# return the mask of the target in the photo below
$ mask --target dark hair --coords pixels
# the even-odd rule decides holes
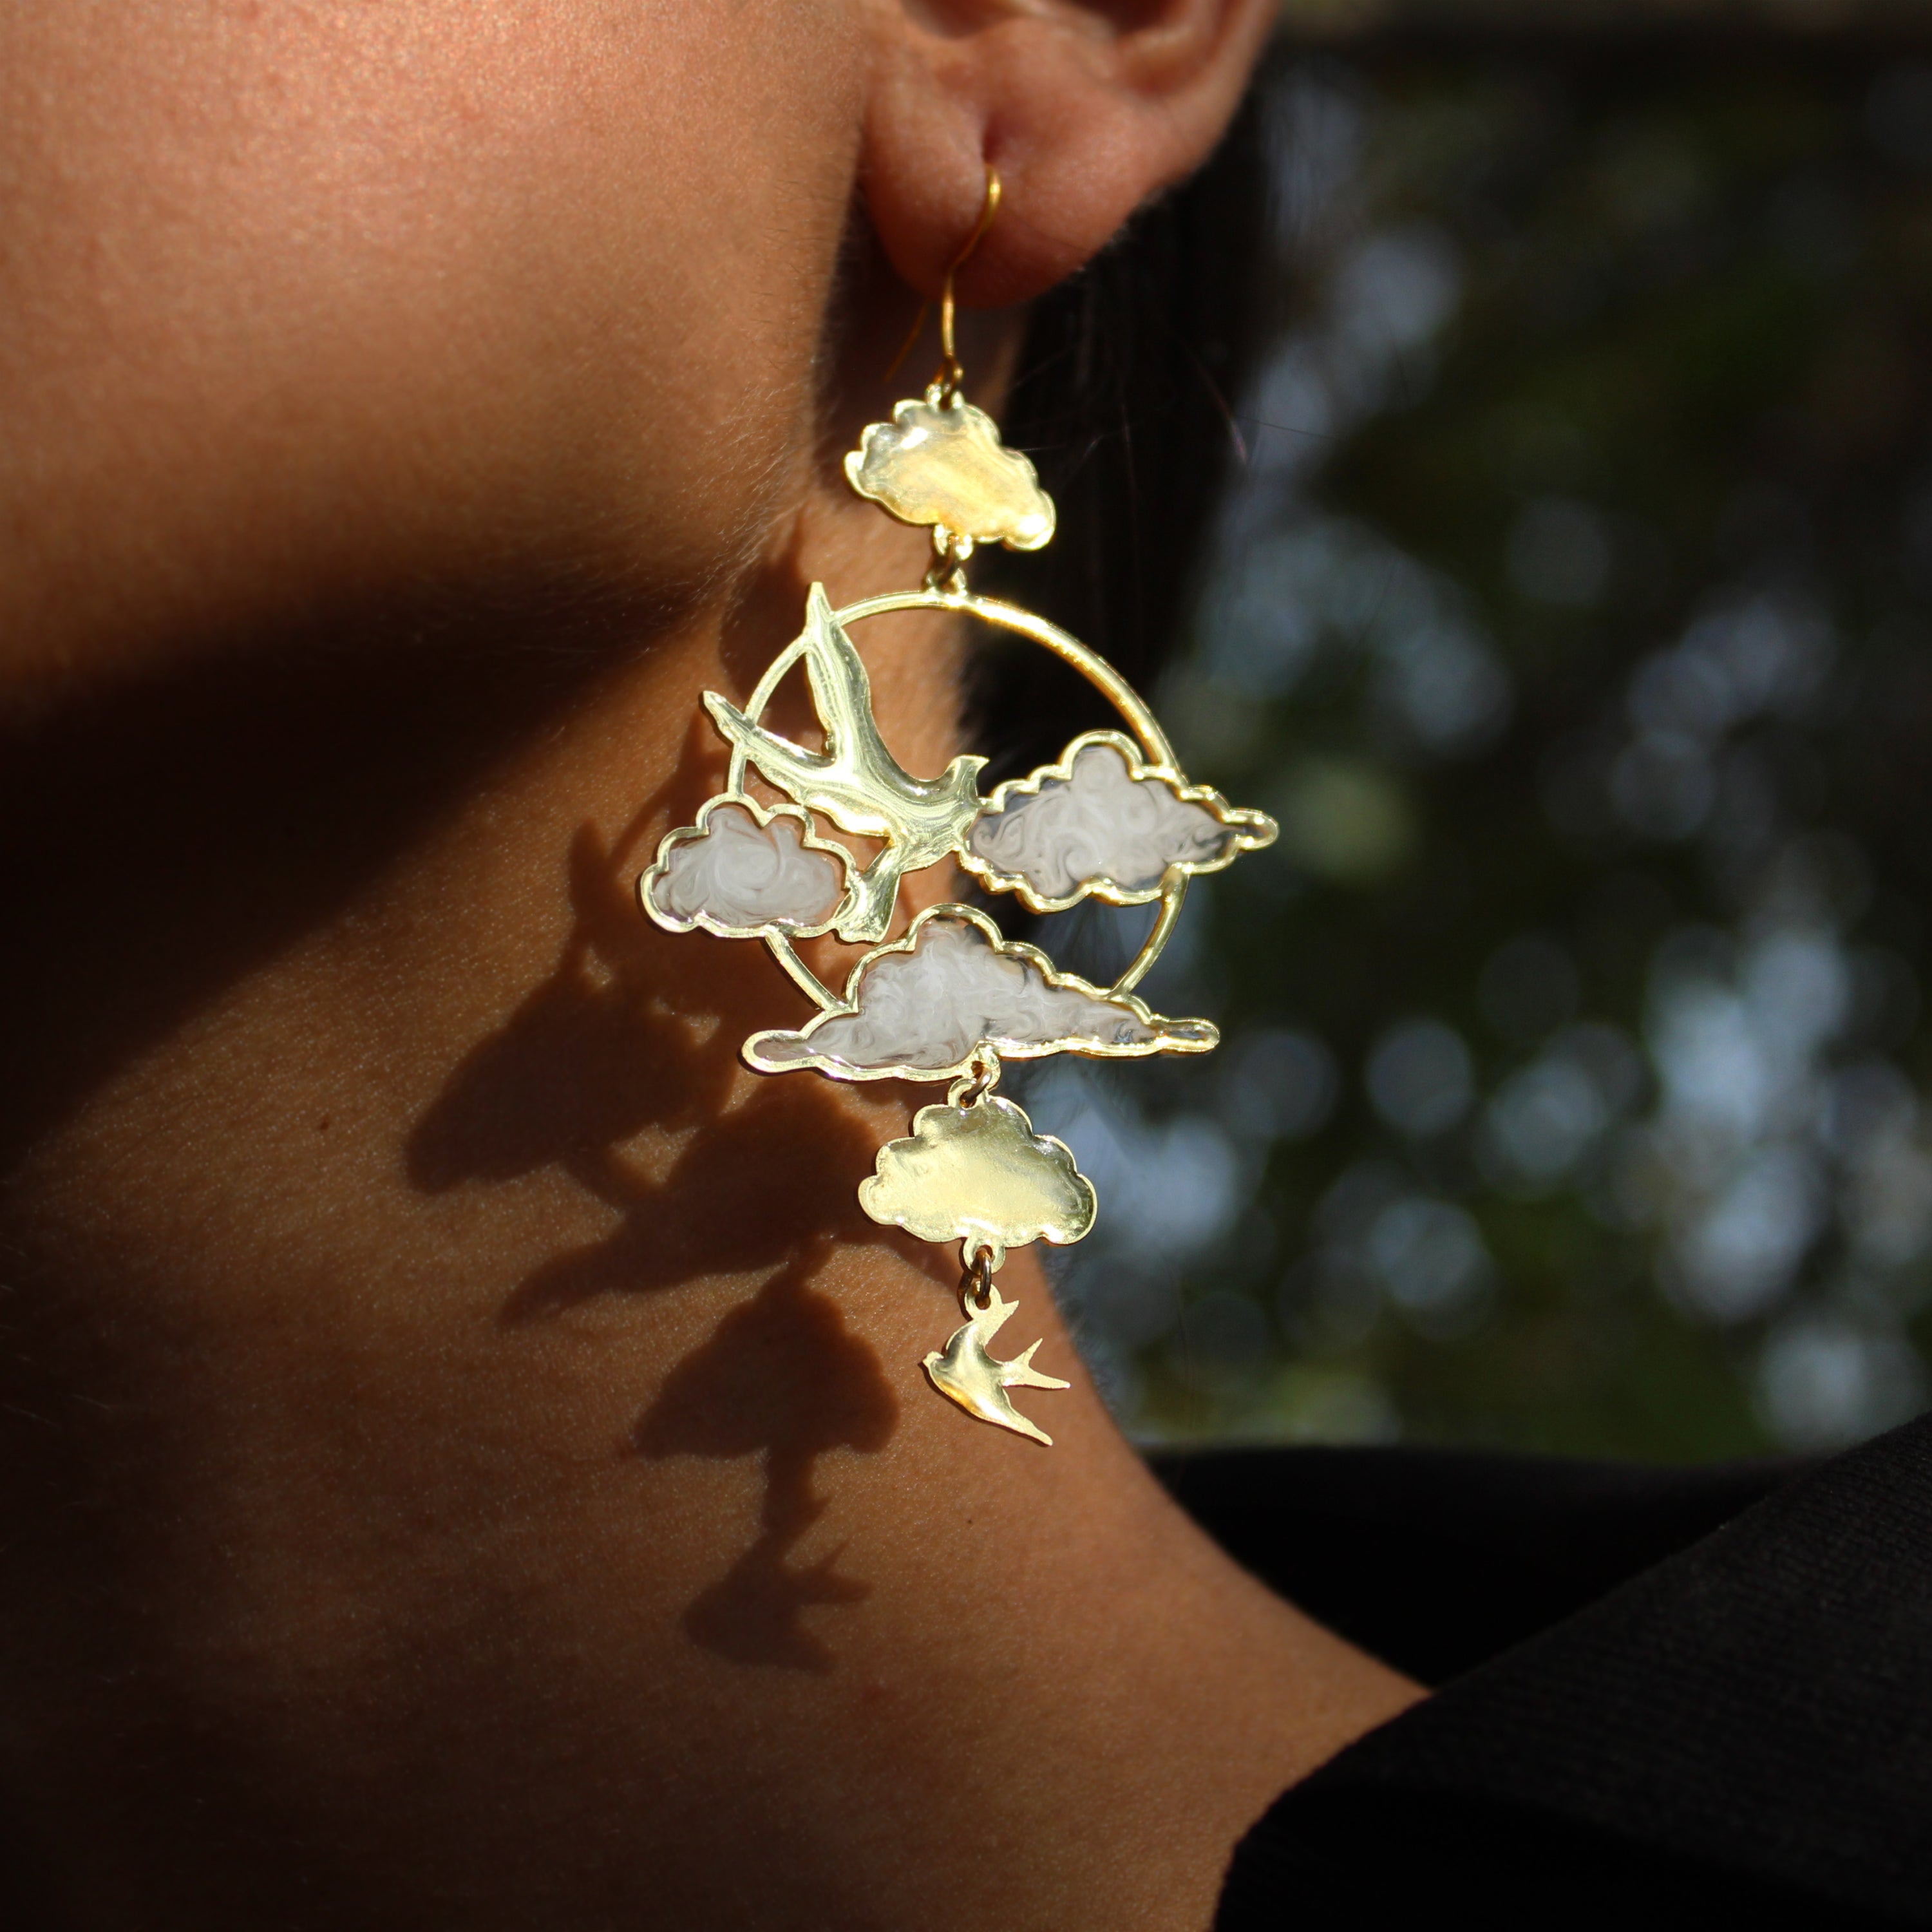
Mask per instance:
[[[1036,557],[1001,559],[994,582],[1100,650],[1137,688],[1145,691],[1180,639],[1216,504],[1241,446],[1232,413],[1264,332],[1269,196],[1259,87],[1255,88],[1208,164],[1188,182],[1141,212],[1110,248],[1036,305],[1003,427],[1006,442],[1030,454],[1059,510],[1055,541]],[[1041,652],[992,643],[980,661],[974,687],[976,734],[998,778],[1050,760],[1074,731],[1116,720]]]

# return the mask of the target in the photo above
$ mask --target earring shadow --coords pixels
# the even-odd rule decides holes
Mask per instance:
[[[758,1539],[726,1574],[689,1606],[683,1624],[694,1642],[735,1661],[825,1672],[832,1668],[832,1653],[800,1619],[812,1606],[850,1605],[869,1595],[871,1586],[838,1571],[839,1551],[797,1568],[786,1560],[827,1507],[812,1487],[817,1459],[840,1449],[875,1454],[892,1436],[898,1406],[872,1351],[847,1329],[837,1304],[810,1286],[832,1244],[821,1240],[771,1279],[752,1301],[727,1316],[706,1342],[676,1367],[632,1433],[632,1448],[647,1459],[686,1454],[728,1460],[757,1454],[764,1459],[765,1492]]]
[[[761,1456],[766,1480],[756,1538],[728,1573],[689,1606],[682,1622],[692,1641],[736,1662],[823,1672],[832,1653],[800,1622],[807,1607],[855,1604],[871,1586],[839,1570],[837,1554],[796,1569],[787,1559],[827,1508],[812,1480],[818,1457],[839,1449],[875,1454],[892,1436],[898,1406],[873,1350],[846,1328],[837,1303],[810,1286],[838,1244],[904,1244],[862,1214],[855,1195],[879,1138],[818,1081],[761,1081],[740,1102],[737,1043],[744,1015],[779,997],[764,950],[662,932],[638,909],[633,884],[645,831],[674,809],[694,813],[694,787],[674,781],[608,846],[588,826],[574,838],[568,864],[573,923],[556,968],[452,1072],[406,1144],[407,1174],[423,1192],[509,1181],[549,1166],[560,1168],[619,1216],[602,1238],[548,1258],[514,1283],[500,1312],[506,1329],[544,1322],[604,1295],[657,1294],[702,1278],[770,1271],[763,1287],[674,1370],[632,1433],[628,1448],[643,1457]],[[652,1127],[683,1135],[668,1171],[645,1174],[625,1144]]]

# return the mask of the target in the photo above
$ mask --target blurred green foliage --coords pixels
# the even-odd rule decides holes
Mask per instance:
[[[1848,1442],[1922,1407],[1932,1272],[1932,1163],[1921,1119],[1932,1046],[1918,1012],[1932,847],[1932,68],[1880,46],[1762,39],[1384,44],[1282,62],[1267,82],[1278,207],[1279,332],[1256,391],[1236,406],[1248,460],[1224,518],[1190,652],[1159,696],[1192,773],[1280,816],[1281,843],[1197,889],[1181,940],[1148,990],[1164,1010],[1210,1012],[1228,1037],[1211,1062],[1126,1070],[1055,1065],[1029,1088],[1041,1124],[1068,1136],[1103,1187],[1104,1232],[1063,1262],[1063,1293],[1124,1417],[1148,1436],[1478,1442],[1582,1453],[1688,1459]],[[1090,910],[1049,943],[1067,964],[1102,968],[1125,940]]]

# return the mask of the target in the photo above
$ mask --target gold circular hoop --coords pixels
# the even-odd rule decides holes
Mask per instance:
[[[1010,604],[966,592],[934,587],[873,597],[833,612],[833,620],[844,628],[874,616],[912,610],[940,610],[970,616],[1029,639],[1070,664],[1108,698],[1138,741],[1150,765],[1174,769],[1173,751],[1152,711],[1115,669],[1097,653],[1043,617]],[[1113,996],[1130,992],[1143,980],[1170,940],[1186,896],[1188,877],[1178,873],[1162,883],[1158,916],[1138,953],[1109,991]],[[790,938],[774,931],[766,934],[765,943],[788,976],[823,1011],[844,1004],[800,959]],[[757,724],[784,676],[805,654],[805,640],[796,638],[768,666],[743,708],[745,716]],[[748,760],[741,742],[732,748],[727,790],[743,796]]]

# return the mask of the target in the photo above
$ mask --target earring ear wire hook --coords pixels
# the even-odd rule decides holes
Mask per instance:
[[[986,189],[980,217],[965,242],[945,270],[940,304],[941,361],[932,385],[945,404],[956,400],[963,382],[964,370],[957,356],[955,342],[956,278],[974,254],[991,226],[1000,207],[1003,190],[999,171],[989,163],[986,167]],[[926,323],[932,304],[923,303],[906,340],[887,371],[886,379],[889,382],[908,356]]]
[[[943,284],[940,307],[941,366],[935,380],[941,386],[949,401],[956,397],[964,374],[956,355],[955,341],[955,285],[957,273],[967,264],[988,231],[998,212],[1002,195],[1002,183],[997,170],[988,163],[986,168],[986,191],[979,220],[964,245],[946,269]]]

